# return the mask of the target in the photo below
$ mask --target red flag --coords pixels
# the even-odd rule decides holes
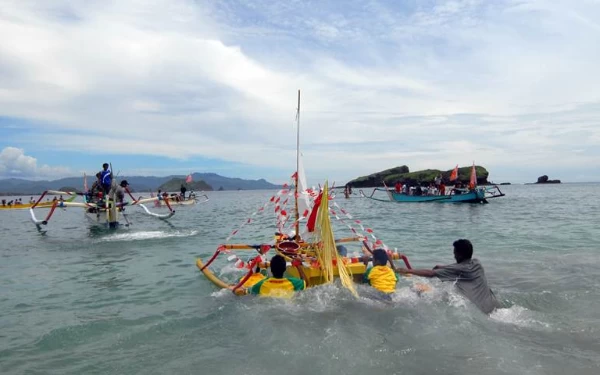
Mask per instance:
[[[192,174],[189,174],[186,178],[185,182],[187,183],[191,183],[193,181]]]
[[[322,196],[322,192],[315,200],[314,205],[311,212],[307,222],[307,227],[309,232],[314,232],[316,221],[317,213],[321,202]]]
[[[449,180],[452,181],[456,180],[458,177],[458,165],[456,165],[456,166],[452,172],[450,176]]]
[[[476,169],[474,163],[473,164],[471,172],[469,187],[470,189],[474,189],[477,184]]]

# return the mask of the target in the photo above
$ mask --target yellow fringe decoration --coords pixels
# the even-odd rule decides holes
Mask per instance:
[[[333,259],[337,260],[336,261],[338,272],[342,285],[350,291],[354,296],[359,298],[352,279],[342,258],[339,254],[336,247],[334,235],[331,225],[328,206],[328,181],[324,184],[322,197],[317,217],[316,225],[318,229],[317,233],[320,233],[321,241],[318,247],[317,255],[325,283],[331,283],[334,279]]]

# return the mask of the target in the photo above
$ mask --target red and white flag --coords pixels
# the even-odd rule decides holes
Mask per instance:
[[[456,166],[452,172],[451,173],[449,180],[452,181],[456,180],[458,177],[458,165],[456,165]]]
[[[477,183],[476,169],[474,163],[473,164],[471,172],[469,187],[470,189],[474,189],[476,187]]]
[[[192,174],[189,174],[186,178],[185,182],[187,183],[191,183],[193,181]]]

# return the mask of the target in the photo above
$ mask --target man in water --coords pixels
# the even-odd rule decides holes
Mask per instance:
[[[373,267],[367,269],[364,275],[364,281],[380,292],[385,293],[386,297],[395,291],[398,279],[393,269],[387,266],[388,260],[393,267],[393,264],[385,250],[381,249],[377,249],[372,252]]]
[[[459,239],[453,243],[456,263],[444,266],[436,265],[433,270],[425,269],[412,269],[398,268],[396,271],[402,274],[411,274],[424,277],[437,277],[442,281],[455,281],[455,284],[459,291],[485,313],[489,314],[495,309],[501,307],[494,294],[488,285],[483,266],[477,259],[472,259],[473,247],[470,241],[466,239]]]
[[[305,275],[301,267],[298,267],[302,279],[291,277],[284,278],[284,274],[286,270],[286,262],[284,257],[280,255],[274,255],[270,262],[270,268],[273,276],[262,280],[252,286],[249,290],[250,293],[262,296],[289,298],[293,296],[296,291],[303,290],[306,288]],[[297,266],[300,265],[293,262],[292,265]]]
[[[112,179],[112,173],[109,168],[109,164],[104,162],[103,166],[103,170],[100,172],[101,176],[101,182],[103,190],[104,190],[104,194],[108,195],[111,189]]]

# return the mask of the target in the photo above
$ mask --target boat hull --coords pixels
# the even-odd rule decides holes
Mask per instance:
[[[479,189],[467,192],[463,192],[462,194],[453,194],[449,195],[450,199],[441,202],[446,203],[487,203],[485,194],[485,190]]]
[[[198,202],[195,198],[189,199],[188,197],[188,199],[177,201],[178,200],[169,199],[169,205],[172,206],[189,206],[194,205]],[[163,202],[165,201],[157,201],[154,203],[156,208],[157,207],[167,207],[167,205]]]
[[[431,202],[440,201],[448,201],[451,199],[450,196],[430,195],[421,195],[423,196],[401,194],[394,192],[387,192],[390,196],[391,200],[398,202],[407,203]]]
[[[476,189],[478,190],[467,191],[457,194],[453,190],[450,195],[430,195],[420,196],[401,194],[394,192],[387,192],[391,200],[396,202],[405,203],[433,202],[446,203],[487,203],[485,190],[481,189]]]

